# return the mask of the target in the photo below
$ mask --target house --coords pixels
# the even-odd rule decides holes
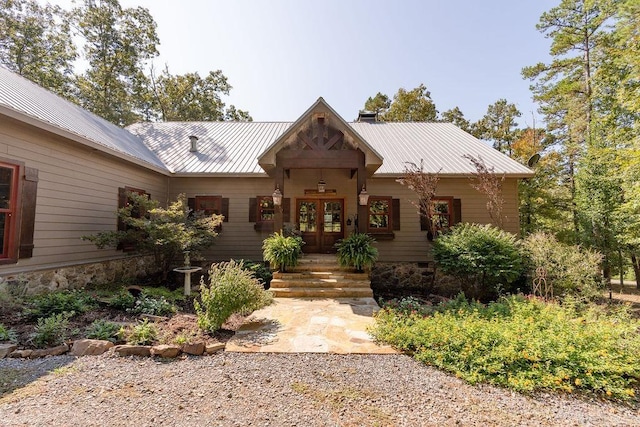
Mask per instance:
[[[518,233],[517,181],[532,175],[530,170],[449,123],[383,123],[364,113],[357,122],[347,122],[321,97],[294,122],[218,122],[138,123],[123,130],[0,66],[0,222],[3,226],[0,270],[3,286],[26,286],[31,290],[63,288],[143,272],[151,266],[147,257],[134,257],[119,250],[99,249],[80,237],[117,227],[115,211],[126,199],[126,191],[144,192],[165,204],[185,192],[193,209],[224,214],[225,219],[216,245],[205,255],[212,261],[232,258],[261,259],[262,240],[276,229],[297,228],[303,234],[305,252],[330,252],[335,242],[356,229],[376,236],[381,261],[425,261],[429,256],[427,233],[411,201],[416,194],[396,181],[403,173],[407,162],[424,162],[425,171],[439,173],[436,222],[444,225],[462,222],[490,223],[485,197],[468,184],[475,169],[463,155],[479,156],[504,177],[506,230]],[[282,202],[274,204],[274,195],[282,194]]]

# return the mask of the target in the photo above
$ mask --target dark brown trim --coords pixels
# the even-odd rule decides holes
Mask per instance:
[[[36,209],[37,193],[37,189],[39,178],[37,169],[29,167],[25,167],[24,180],[22,184],[22,198],[21,205],[22,209],[19,214],[20,222],[20,241],[18,257],[21,259],[33,257],[34,241],[34,236]]]

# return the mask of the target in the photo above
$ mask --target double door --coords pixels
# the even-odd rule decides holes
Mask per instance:
[[[344,237],[344,199],[298,199],[296,206],[297,223],[303,239],[305,243],[302,250],[307,253],[331,253],[335,252],[334,246],[336,242]]]

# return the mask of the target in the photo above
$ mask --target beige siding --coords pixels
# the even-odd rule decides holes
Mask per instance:
[[[38,169],[39,173],[33,258],[19,260],[17,264],[0,266],[0,275],[77,263],[89,262],[123,255],[115,250],[99,250],[91,243],[80,240],[82,236],[105,230],[115,230],[118,188],[128,186],[145,189],[153,198],[166,201],[168,178],[139,166],[114,158],[60,137],[22,125],[10,119],[0,118],[0,156],[12,160],[24,162],[26,166]]]

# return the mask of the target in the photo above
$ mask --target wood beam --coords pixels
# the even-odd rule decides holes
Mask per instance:
[[[344,135],[341,131],[337,131],[339,132],[335,134],[324,144],[324,149],[329,150],[338,142],[342,140]]]

